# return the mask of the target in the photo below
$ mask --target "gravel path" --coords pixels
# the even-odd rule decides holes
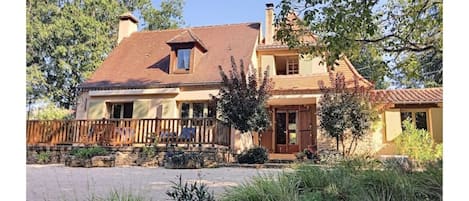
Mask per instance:
[[[220,196],[225,190],[225,188],[238,185],[249,180],[254,176],[261,174],[275,174],[284,170],[280,169],[264,169],[242,168],[224,168],[202,169],[193,170],[191,169],[175,169],[132,167],[98,168],[72,168],[61,165],[27,165],[27,201],[42,201],[46,200],[53,201],[63,201],[88,200],[93,196],[102,198],[109,196],[111,192],[116,191],[123,194],[131,192],[133,195],[142,196],[149,200],[169,200],[165,193],[171,186],[171,181],[177,181],[177,176],[182,175],[183,181],[200,181],[204,182],[208,185],[209,189],[215,192],[216,197]]]

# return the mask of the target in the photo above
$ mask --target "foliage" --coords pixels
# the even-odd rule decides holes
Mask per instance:
[[[351,55],[347,55],[349,59],[358,72],[365,78],[373,83],[376,89],[387,89],[390,85],[389,81],[385,80],[393,76],[391,72],[390,73],[390,68],[383,59],[382,55],[376,47],[370,46],[364,46],[357,48]]]
[[[70,151],[70,155],[74,156],[78,158],[85,159],[90,159],[95,156],[104,156],[108,154],[108,151],[102,147],[94,146],[95,147],[84,148],[72,149],[74,150]]]
[[[404,128],[402,134],[395,139],[395,143],[399,153],[407,155],[418,162],[434,161],[437,160],[442,159],[442,145],[436,145],[431,136],[426,130],[422,129],[418,129],[408,120],[403,121]]]
[[[221,200],[321,200],[348,200],[352,201],[373,200],[441,200],[442,190],[442,165],[428,166],[424,171],[407,173],[390,169],[379,169],[373,168],[377,161],[365,159],[357,159],[352,161],[348,161],[344,163],[349,165],[340,165],[330,168],[324,168],[316,166],[305,165],[301,165],[292,172],[285,172],[278,175],[259,176],[255,178],[250,182],[227,190]]]
[[[42,152],[37,155],[37,161],[40,163],[46,163],[50,161],[51,153],[47,151],[48,152]]]
[[[298,48],[301,52],[323,57],[325,62],[332,68],[334,63],[343,54],[351,57],[353,62],[358,68],[360,73],[364,74],[380,86],[386,81],[380,72],[386,71],[385,75],[395,80],[397,85],[403,87],[442,86],[442,65],[443,5],[442,0],[405,0],[365,1],[329,0],[316,1],[312,0],[282,0],[278,6],[280,10],[276,16],[275,23],[279,27],[276,35],[277,39],[287,44],[292,48]],[[315,40],[304,40],[306,35],[313,35]],[[373,54],[367,55],[361,55],[364,51]],[[367,66],[366,60],[374,62]],[[386,62],[386,67],[380,63]],[[293,16],[300,17],[294,20]]]
[[[30,111],[30,114],[29,119],[38,120],[69,120],[74,118],[73,114],[71,110],[59,107],[58,107],[53,103],[49,102],[45,102],[46,106],[38,109]]]
[[[262,164],[268,161],[268,152],[266,148],[259,146],[258,147],[254,147],[244,151],[237,157],[239,163],[256,164]]]
[[[271,123],[266,108],[266,103],[271,88],[271,84],[268,73],[266,70],[259,86],[256,71],[250,68],[246,71],[242,60],[240,60],[240,65],[239,69],[233,57],[231,57],[231,62],[232,68],[228,73],[228,75],[224,72],[221,66],[219,66],[221,76],[223,81],[218,96],[213,96],[213,100],[215,100],[218,108],[221,112],[221,116],[222,120],[233,125],[237,129],[244,133],[248,131],[262,131]]]
[[[375,96],[370,92],[371,88],[367,88],[363,86],[359,86],[357,79],[355,80],[353,88],[347,86],[344,75],[340,73],[335,74],[331,73],[330,78],[330,87],[326,87],[323,81],[320,82],[321,91],[324,92],[319,101],[319,105],[318,115],[320,119],[320,128],[330,137],[336,138],[337,146],[337,150],[339,150],[339,140],[342,145],[342,152],[346,155],[353,153],[358,144],[358,140],[362,139],[370,130],[372,122],[377,119],[377,113],[371,104],[376,101],[377,96]],[[349,130],[352,138],[347,150],[346,150],[344,142],[346,137],[345,131]]]
[[[147,200],[143,198],[143,196],[136,195],[130,192],[119,192],[118,190],[114,190],[110,192],[106,197],[102,198],[93,194],[94,195],[89,196],[88,201],[142,201]]]
[[[261,175],[253,178],[252,181],[243,183],[240,185],[227,189],[220,200],[225,201],[238,200],[261,201],[295,201],[299,200],[299,195],[300,183],[294,178],[290,175],[285,173],[274,176],[275,175]]]
[[[96,1],[88,0],[82,1],[72,0],[68,1],[58,0],[43,1],[39,0],[26,0],[26,45],[27,98],[34,101],[44,98],[49,99],[61,107],[69,109],[73,108],[78,91],[78,85],[88,78],[107,56],[116,44],[118,29],[118,16],[128,11],[141,13],[141,19],[144,29],[160,29],[173,28],[179,25],[182,11],[182,0],[170,1],[162,1],[160,11],[153,8],[151,0],[128,0]]]
[[[142,153],[143,157],[150,158],[155,156],[157,152],[156,147],[154,146],[149,146],[151,147],[144,146],[142,149]]]
[[[169,190],[165,193],[173,200],[182,201],[214,201],[215,199],[213,193],[214,192],[210,193],[206,184],[204,183],[198,183],[196,182],[189,184],[186,181],[183,185],[182,182],[182,178],[180,174],[178,178],[179,179],[178,183],[172,181],[170,182],[174,185],[171,186],[171,190]]]

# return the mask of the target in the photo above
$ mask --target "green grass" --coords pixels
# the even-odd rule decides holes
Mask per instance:
[[[360,201],[391,200],[406,200],[410,201],[425,200],[442,200],[442,169],[441,164],[433,165],[427,165],[424,171],[405,172],[398,169],[384,169],[376,167],[373,163],[363,161],[361,162],[352,162],[348,161],[340,164],[332,168],[325,168],[316,166],[302,165],[298,166],[293,172],[286,172],[276,175],[264,175],[256,177],[250,182],[228,189],[222,196],[222,200],[242,200],[255,201],[259,200],[276,201],[330,200],[332,201],[341,200]]]

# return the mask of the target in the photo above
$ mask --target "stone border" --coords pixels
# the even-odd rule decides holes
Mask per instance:
[[[226,147],[168,147],[170,148],[162,147],[156,147],[155,151],[156,155],[149,159],[143,157],[143,147],[125,146],[127,147],[111,147],[103,146],[110,154],[115,157],[115,166],[143,166],[147,167],[164,166],[164,159],[167,151],[174,150],[178,150],[186,152],[200,152],[203,159],[203,167],[217,167],[221,164],[233,162],[235,159],[231,153],[230,149]],[[26,164],[45,164],[43,163],[38,163],[38,157],[39,153],[46,152],[50,152],[50,159],[47,164],[64,164],[69,156],[69,152],[73,149],[87,147],[91,146],[81,146],[63,145],[51,146],[31,145],[26,147],[27,151],[26,156],[27,154]]]

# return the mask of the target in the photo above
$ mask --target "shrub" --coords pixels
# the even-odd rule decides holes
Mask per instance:
[[[39,153],[37,157],[37,161],[40,163],[48,163],[50,160],[51,153],[49,152],[42,152],[40,153]]]
[[[399,153],[407,155],[411,158],[418,162],[433,161],[437,160],[442,158],[442,145],[435,145],[434,141],[428,132],[422,129],[418,129],[408,120],[404,120],[404,130],[401,135],[396,138],[395,142]]]
[[[156,154],[156,148],[154,146],[148,147],[144,146],[142,150],[142,156],[148,158],[154,157]]]
[[[186,181],[183,186],[182,182],[182,178],[180,174],[179,177],[179,182],[177,183],[172,181],[171,184],[172,183],[171,189],[166,192],[167,195],[174,200],[181,201],[214,201],[215,199],[213,193],[208,192],[208,187],[203,183],[197,183],[197,182],[189,184]]]
[[[258,146],[260,147],[254,147],[247,150],[241,153],[238,157],[238,161],[239,163],[256,164],[262,164],[268,161],[268,151],[264,147]]]
[[[95,156],[103,156],[108,155],[108,154],[107,150],[102,147],[96,147],[83,148],[73,149],[69,154],[78,158],[85,159],[90,159]]]

